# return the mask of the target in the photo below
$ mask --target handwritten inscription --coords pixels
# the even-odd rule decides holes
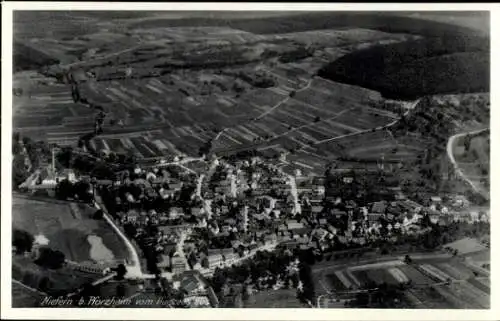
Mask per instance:
[[[168,305],[168,300],[161,298],[133,298],[113,297],[109,297],[105,298],[96,296],[91,296],[87,298],[81,298],[76,300],[63,297],[54,297],[48,296],[44,297],[40,303],[41,306],[50,307],[66,307],[75,306],[102,307],[109,307],[121,305],[128,305],[126,306],[137,305],[143,306],[150,305]]]

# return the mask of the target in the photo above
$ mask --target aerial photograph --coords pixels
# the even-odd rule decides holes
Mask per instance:
[[[13,11],[12,135],[12,251],[12,308],[285,308],[346,309],[490,309],[490,11],[44,11]]]

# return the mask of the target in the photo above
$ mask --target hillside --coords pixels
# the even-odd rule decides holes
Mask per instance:
[[[322,29],[328,29],[352,27],[372,29],[392,33],[403,33],[442,37],[463,33],[480,35],[479,31],[436,21],[424,20],[406,16],[392,16],[388,19],[388,13],[360,12],[307,12],[301,14],[278,17],[250,18],[239,19],[235,18],[208,18],[170,19],[161,18],[151,19],[135,22],[129,25],[129,29],[192,26],[224,26],[259,34],[275,34]]]
[[[462,35],[453,37],[419,39],[412,41],[373,47],[346,55],[323,67],[319,72],[319,76],[332,80],[360,86],[380,91],[385,97],[397,99],[415,99],[421,96],[448,93],[489,92],[489,44],[487,38]]]

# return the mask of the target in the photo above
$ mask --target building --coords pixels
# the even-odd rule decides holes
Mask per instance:
[[[430,199],[430,203],[433,205],[437,205],[442,203],[442,198],[438,196],[431,196]]]
[[[209,269],[214,270],[215,270],[216,267],[219,267],[223,265],[224,264],[223,255],[219,253],[215,253],[213,254],[209,254],[208,259]]]
[[[187,263],[185,258],[181,257],[178,253],[175,253],[171,260],[171,265],[172,273],[177,274],[184,273],[182,272],[186,271],[186,267]]]
[[[224,263],[226,266],[230,266],[237,262],[238,258],[239,258],[237,254],[233,252],[234,253],[223,254],[223,257]]]

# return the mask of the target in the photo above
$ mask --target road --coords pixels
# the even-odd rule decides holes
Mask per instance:
[[[287,174],[282,171],[281,168],[279,169],[283,174],[287,175],[289,182],[291,190],[291,194],[293,198],[294,206],[294,213],[292,214],[300,214],[301,212],[301,205],[300,205],[298,193],[297,188],[295,177],[292,175]]]
[[[20,286],[25,289],[36,294],[45,297],[49,295],[46,293],[33,288],[13,278],[12,279],[12,283],[16,283],[15,284]]]
[[[202,174],[198,177],[197,181],[196,190],[196,196],[201,197],[201,193],[203,181],[206,175]]]
[[[131,242],[127,237],[116,224],[113,220],[101,205],[94,199],[94,207],[98,209],[103,209],[103,217],[105,220],[121,238],[128,250],[130,259],[126,267],[127,271],[126,278],[132,278],[130,279],[138,278],[142,278],[143,274],[144,274],[141,269],[140,259],[137,251]],[[97,194],[95,199],[101,199]]]
[[[187,158],[186,158],[176,162],[160,163],[152,166],[150,167],[157,168],[169,166],[178,166],[189,172],[194,174],[198,177],[198,173],[191,169],[183,165],[191,162],[200,161],[204,159],[202,158],[195,158],[189,157]]]
[[[457,134],[450,137],[447,144],[447,153],[450,160],[455,170],[455,172],[458,176],[469,184],[477,194],[478,193],[483,196],[487,199],[489,199],[489,193],[483,188],[474,182],[468,177],[464,174],[462,170],[457,163],[453,152],[453,148],[455,144],[456,140],[467,135],[472,135],[479,134],[483,132],[487,131],[491,128],[485,128],[476,130]]]

